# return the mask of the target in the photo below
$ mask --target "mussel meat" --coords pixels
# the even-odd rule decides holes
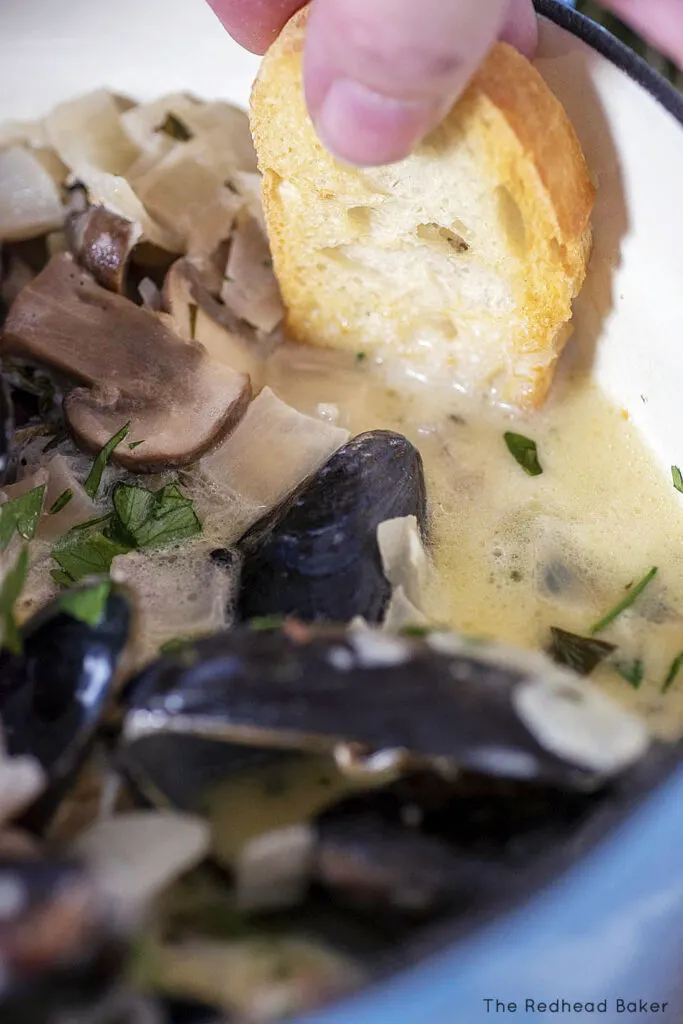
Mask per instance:
[[[274,614],[293,615],[304,621],[350,622],[357,615],[374,624],[382,621],[392,589],[384,575],[377,540],[377,527],[382,521],[414,515],[423,533],[426,528],[426,496],[421,455],[403,435],[378,429],[358,436],[339,449],[318,473],[303,483],[285,502],[254,525],[238,544],[244,558],[237,612],[241,621]]]

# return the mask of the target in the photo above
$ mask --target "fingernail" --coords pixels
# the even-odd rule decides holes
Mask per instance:
[[[351,79],[339,78],[330,85],[316,118],[316,127],[322,141],[334,156],[346,163],[369,166],[394,162],[406,157],[434,122],[436,110],[434,102],[400,100],[382,95]]]

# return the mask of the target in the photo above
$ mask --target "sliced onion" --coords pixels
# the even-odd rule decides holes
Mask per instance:
[[[249,214],[243,214],[238,217],[231,244],[221,295],[222,300],[235,314],[266,334],[271,333],[284,318],[284,307],[273,269],[267,237],[257,222]]]
[[[182,112],[181,119],[197,141],[201,142],[203,149],[203,161],[206,166],[211,167],[225,179],[233,172],[256,172],[257,162],[250,129],[248,116],[245,111],[223,101],[199,103],[194,108],[185,108]]]
[[[9,242],[33,238],[61,227],[64,221],[65,213],[57,187],[52,177],[37,158],[29,151],[19,146],[0,152],[0,241]]]
[[[131,140],[123,129],[119,108],[114,97],[103,89],[58,105],[46,118],[45,124],[50,143],[61,159],[78,178],[92,169],[118,176],[125,173],[139,154],[139,149]]]
[[[43,121],[23,121],[11,120],[0,123],[0,149],[16,146],[40,147],[48,144],[47,132]]]
[[[201,145],[193,142],[176,146],[144,175],[135,177],[134,185],[137,196],[155,219],[182,240],[186,251],[204,254],[211,252],[225,239],[229,237],[241,200],[224,186],[224,179],[212,168],[201,163]]]
[[[174,141],[161,130],[169,114],[176,116],[182,123],[186,124],[185,114],[198,106],[198,101],[185,93],[174,93],[159,98],[153,101],[136,105],[121,116],[121,122],[124,130],[134,144],[143,150],[159,136]]]
[[[303,901],[311,880],[316,835],[310,824],[300,824],[283,828],[257,836],[249,841],[241,852],[235,867],[236,901],[239,910],[253,912],[271,911],[297,905]]]
[[[38,528],[37,535],[40,539],[53,540],[63,535],[75,526],[98,516],[98,508],[94,501],[89,497],[74,470],[73,464],[63,455],[57,454],[48,461],[45,467],[48,479],[44,509],[47,514],[43,515]],[[49,514],[49,510],[57,500],[67,490],[72,491],[72,497],[62,510],[53,515]]]
[[[73,844],[73,854],[83,858],[103,892],[111,899],[113,908],[124,919],[131,915],[137,916],[154,898],[181,875],[201,861],[210,848],[210,832],[208,824],[196,817],[172,812],[136,811],[117,815],[97,822],[80,835]]]
[[[228,439],[216,451],[202,459],[194,475],[193,487],[207,528],[223,538],[223,543],[231,543],[266,511],[274,506],[311,474],[317,471],[348,438],[348,431],[303,415],[282,401],[267,387],[250,405],[242,421]]]
[[[424,590],[427,584],[431,570],[431,564],[422,542],[415,515],[383,521],[377,528],[377,536],[384,574],[394,588],[402,587],[405,595],[412,604],[419,608],[422,602]]]
[[[35,800],[44,789],[46,782],[45,774],[40,764],[35,758],[28,756],[10,757],[6,752],[1,730],[0,733],[0,826],[15,817]]]

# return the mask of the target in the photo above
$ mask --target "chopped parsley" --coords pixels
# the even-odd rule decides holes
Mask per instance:
[[[551,642],[548,652],[551,658],[557,663],[568,667],[580,675],[586,676],[590,674],[596,666],[610,656],[616,649],[614,645],[588,637],[581,636],[555,627],[551,627]]]
[[[41,515],[45,491],[45,484],[28,491],[21,495],[8,501],[0,506],[0,550],[6,550],[17,531],[24,539],[29,540],[33,538]]]
[[[21,654],[23,647],[22,638],[17,626],[14,614],[14,608],[24,586],[28,572],[28,549],[24,547],[15,564],[8,572],[0,589],[0,649],[4,647],[12,654]]]
[[[273,614],[265,616],[256,617],[248,621],[248,628],[253,631],[263,632],[274,631],[280,629],[284,625],[285,617],[279,614]]]
[[[106,515],[77,525],[54,548],[52,554],[59,567],[51,573],[56,583],[69,586],[89,575],[108,573],[114,556],[136,550],[175,544],[201,534],[202,527],[190,499],[184,496],[176,484],[169,484],[155,491],[136,485],[118,483],[112,493],[114,510]]]
[[[60,609],[76,619],[94,627],[99,626],[103,620],[107,604],[111,591],[111,583],[109,579],[97,584],[65,593],[59,599],[59,605]]]
[[[358,363],[362,363],[367,357],[366,353],[361,351],[356,354],[356,360]]]
[[[409,638],[423,638],[429,636],[434,631],[434,627],[423,625],[415,624],[413,625],[407,625],[401,628],[399,632],[401,636]]]
[[[683,652],[674,658],[669,668],[661,688],[661,693],[664,694],[668,692],[676,680],[683,664]]]
[[[638,659],[627,662],[616,663],[615,667],[620,676],[635,689],[639,689],[644,679],[644,668],[642,660]]]
[[[55,501],[49,510],[49,515],[55,515],[62,511],[69,503],[73,497],[73,489],[66,489]]]
[[[528,438],[523,435],[511,432],[506,432],[504,436],[505,442],[510,453],[525,472],[531,476],[537,476],[543,474],[543,469],[539,461],[536,442]]]
[[[120,544],[97,531],[90,533],[79,532],[67,534],[63,542],[53,549],[52,555],[62,571],[58,582],[72,584],[88,576],[108,574],[114,557],[128,552],[130,548]]]
[[[626,610],[633,604],[655,576],[658,571],[658,567],[654,567],[634,586],[631,584],[626,588],[628,592],[624,598],[609,612],[592,627],[589,632],[592,636],[603,631],[607,628]]]
[[[133,485],[121,483],[113,491],[113,502],[120,524],[132,540],[134,548],[155,547],[177,543],[202,533],[202,526],[193,508],[192,501],[184,496],[175,484],[169,484],[155,492]]]
[[[126,437],[130,429],[131,424],[129,422],[107,442],[95,459],[91,470],[84,484],[84,488],[89,497],[94,500],[98,492],[104,470],[111,456],[116,448]]]
[[[196,638],[184,636],[180,636],[169,639],[159,647],[159,653],[163,655],[173,653],[183,649],[194,642]]]
[[[671,470],[673,485],[676,490],[683,493],[683,474],[678,466],[672,465]]]
[[[193,134],[183,122],[173,113],[169,112],[165,120],[157,130],[178,141],[187,142],[193,138]]]
[[[140,440],[128,443],[128,447],[131,451],[134,450],[145,442],[143,438],[142,440]]]

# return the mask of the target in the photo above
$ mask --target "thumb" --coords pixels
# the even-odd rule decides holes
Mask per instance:
[[[367,0],[314,0],[308,25],[305,64],[306,91],[311,114],[323,142],[339,158],[355,165],[373,165],[393,162],[406,156],[420,139],[440,121],[465,86],[495,39],[504,31],[513,43],[531,51],[535,44],[535,21],[530,0]]]

